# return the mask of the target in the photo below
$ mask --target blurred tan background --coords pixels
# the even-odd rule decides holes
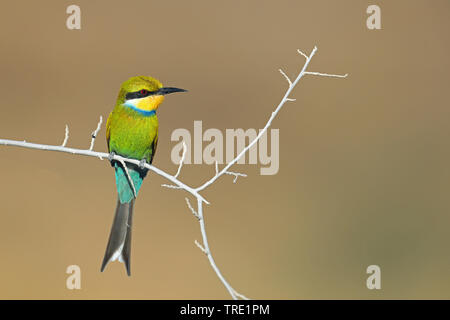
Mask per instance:
[[[224,275],[237,290],[256,299],[450,298],[450,164],[449,57],[450,4],[447,0],[423,1],[75,1],[81,8],[82,30],[66,29],[66,8],[72,1],[2,3],[0,26],[1,51],[0,58],[0,138],[61,145],[66,123],[70,128],[69,146],[87,148],[100,114],[106,118],[114,105],[120,83],[133,75],[153,75],[167,85],[189,89],[189,93],[169,96],[159,110],[160,129],[159,144],[154,164],[172,173],[177,168],[170,160],[172,130],[179,128],[193,129],[193,120],[203,120],[203,128],[261,128],[286,90],[286,82],[277,69],[282,68],[293,78],[305,61],[296,52],[297,47],[308,53],[316,44],[319,50],[310,65],[310,71],[349,73],[348,79],[305,77],[291,95],[298,101],[286,105],[272,126],[280,129],[280,170],[276,176],[260,176],[258,165],[239,165],[234,169],[249,174],[233,185],[231,177],[224,177],[204,193],[211,203],[205,210],[207,229],[213,254]],[[132,278],[127,278],[123,264],[112,263],[103,274],[99,272],[116,204],[114,173],[108,162],[80,156],[0,146],[0,222],[0,298],[124,299],[226,299],[230,297],[193,241],[201,238],[198,224],[185,206],[185,193],[160,187],[167,181],[152,173],[145,181],[135,208],[132,253]],[[214,174],[213,166],[191,164],[183,169],[182,179],[195,187]],[[82,269],[82,290],[66,290],[66,268],[73,263]],[[381,6],[382,30],[366,29],[366,7],[372,3]],[[380,265],[382,290],[366,289],[367,265]],[[95,145],[97,151],[106,151],[104,126]]]

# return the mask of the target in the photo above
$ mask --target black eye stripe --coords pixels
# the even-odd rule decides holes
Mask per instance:
[[[150,91],[144,90],[140,90],[135,92],[130,92],[126,94],[125,99],[128,100],[134,99],[147,97],[147,96],[156,94],[159,91]]]

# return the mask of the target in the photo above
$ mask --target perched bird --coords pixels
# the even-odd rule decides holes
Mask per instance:
[[[129,277],[130,271],[131,231],[133,209],[135,198],[148,171],[145,167],[145,163],[151,164],[156,150],[158,139],[158,120],[155,112],[164,99],[165,95],[176,92],[183,92],[187,90],[177,88],[165,87],[157,80],[151,77],[143,76],[137,76],[127,80],[121,86],[115,107],[109,116],[106,127],[106,135],[111,164],[115,170],[115,177],[118,196],[117,205],[108,243],[101,268],[102,272],[110,261],[118,260],[124,263]],[[121,162],[112,160],[114,154],[129,158],[140,160],[140,165],[126,164],[128,175]]]

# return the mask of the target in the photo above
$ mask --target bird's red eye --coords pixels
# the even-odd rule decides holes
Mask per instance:
[[[143,89],[140,91],[141,95],[146,95],[148,91],[144,89]]]

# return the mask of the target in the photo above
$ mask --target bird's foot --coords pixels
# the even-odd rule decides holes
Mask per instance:
[[[109,160],[112,167],[114,167],[114,160],[113,160],[115,155],[117,154],[113,151],[112,150],[108,156],[108,160]]]
[[[141,169],[145,169],[145,166],[147,163],[146,159],[142,159],[141,161],[140,159],[139,168]]]

